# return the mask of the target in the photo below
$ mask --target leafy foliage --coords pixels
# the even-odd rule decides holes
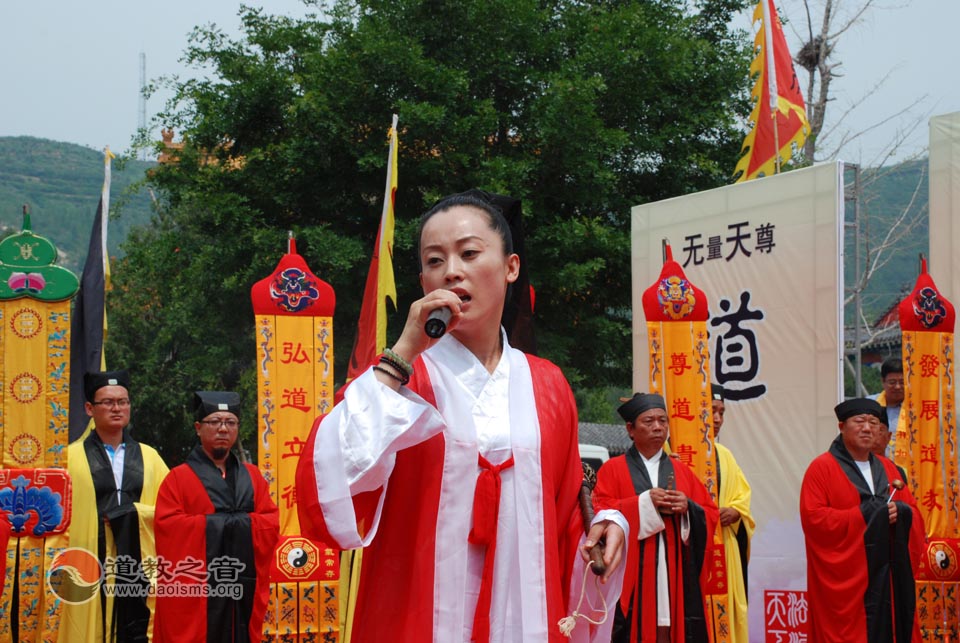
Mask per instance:
[[[387,336],[396,338],[410,302],[418,297],[414,235],[417,216],[440,196],[477,186],[523,199],[531,280],[536,289],[536,323],[540,352],[563,367],[575,388],[621,384],[630,374],[630,318],[629,211],[634,205],[726,184],[739,152],[747,106],[747,34],[729,30],[730,16],[746,4],[740,0],[700,3],[672,0],[638,2],[495,0],[443,2],[436,0],[340,0],[325,14],[300,21],[243,8],[244,38],[234,42],[213,28],[197,28],[185,58],[210,73],[200,80],[167,80],[176,95],[160,120],[183,136],[185,144],[178,163],[159,166],[148,178],[162,202],[151,226],[131,235],[123,265],[116,268],[110,350],[136,372],[138,431],[175,462],[193,439],[185,406],[190,391],[201,387],[239,389],[251,412],[255,395],[253,319],[249,301],[249,286],[270,272],[285,248],[286,231],[293,231],[306,261],[339,293],[335,323],[336,373],[345,373],[382,200],[390,114],[400,114],[400,152],[395,259],[400,305]],[[253,433],[253,412],[242,418],[244,435]]]

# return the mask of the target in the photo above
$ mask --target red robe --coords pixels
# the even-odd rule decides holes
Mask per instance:
[[[828,452],[816,457],[805,472],[800,495],[800,515],[806,543],[808,600],[811,643],[903,643],[920,641],[919,620],[914,617],[915,597],[914,578],[924,547],[925,536],[921,513],[908,488],[898,490],[894,498],[898,508],[898,521],[889,526],[887,503],[891,490],[888,481],[902,478],[893,462],[883,457],[870,456],[875,493],[871,492],[838,435]]]
[[[718,519],[718,508],[705,487],[693,471],[679,460],[662,454],[673,466],[676,489],[688,496],[688,513],[692,530],[686,544],[681,540],[681,517],[662,517],[664,529],[645,538],[637,538],[650,527],[641,523],[639,493],[649,488],[649,477],[643,485],[635,484],[637,466],[644,467],[634,446],[628,454],[612,458],[600,468],[593,497],[595,509],[617,509],[625,515],[630,526],[630,536],[617,624],[614,625],[614,640],[655,642],[657,638],[657,562],[661,533],[666,543],[666,557],[670,596],[671,639],[675,642],[690,641],[706,641],[705,607],[703,597],[707,571],[703,563],[706,550],[712,539]]]
[[[279,536],[279,516],[277,507],[271,499],[268,486],[257,468],[251,464],[240,465],[232,454],[228,459],[226,481],[198,445],[185,463],[171,470],[160,487],[155,514],[156,549],[159,561],[154,640],[158,643],[252,642],[259,643],[269,594],[269,574],[274,548]],[[198,593],[202,584],[213,584],[218,581],[243,591],[225,597],[207,598]],[[177,589],[191,591],[189,596],[170,594]],[[235,560],[244,563],[241,570]]]
[[[470,504],[460,496],[441,505],[443,490],[455,485],[472,498],[478,473],[477,448],[454,418],[446,417],[442,400],[455,407],[456,382],[435,391],[432,373],[449,383],[441,369],[458,349],[448,336],[428,351],[432,359],[429,369],[421,356],[414,364],[415,373],[398,397],[393,392],[383,393],[369,371],[352,383],[338,409],[316,423],[301,457],[297,478],[298,512],[304,535],[343,547],[357,547],[358,543],[338,539],[336,533],[363,538],[369,552],[364,555],[352,640],[405,642],[466,640],[470,633],[470,612],[476,599],[460,589],[443,590],[447,569],[454,578],[463,573],[459,557],[466,548],[471,519]],[[544,544],[533,551],[542,580],[524,588],[514,612],[535,611],[544,631],[528,635],[529,619],[522,623],[527,640],[565,642],[556,623],[566,615],[572,565],[583,529],[577,499],[582,480],[578,451],[576,407],[568,384],[558,368],[545,360],[512,351],[510,371],[510,408],[514,407],[514,373],[529,367],[539,431],[534,449],[517,449],[517,434],[511,436],[516,465],[503,475],[514,477],[520,497],[536,499],[536,504],[517,503],[531,511],[517,523],[521,539],[532,541],[541,536]],[[339,495],[331,499],[332,469],[340,465],[340,455],[328,464],[319,459],[330,452],[318,450],[318,436],[337,436],[339,419],[364,414],[370,396],[377,396],[390,413],[415,413],[412,426],[403,424],[370,469],[389,468],[382,486],[357,493],[341,483]],[[517,556],[512,544],[504,541],[496,550],[496,558]],[[493,640],[517,635],[516,630],[498,633],[494,623]],[[448,624],[462,617],[464,630],[448,631]],[[517,572],[509,582],[516,584],[526,561],[519,560]],[[545,582],[546,597],[538,595],[535,586]],[[339,438],[349,448],[350,434]],[[494,606],[501,586],[494,586]],[[418,433],[420,424],[431,427]],[[504,528],[501,504],[501,537]]]

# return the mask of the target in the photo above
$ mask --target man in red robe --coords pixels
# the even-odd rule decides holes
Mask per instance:
[[[884,410],[874,399],[855,398],[835,406],[840,432],[828,451],[815,459],[806,470],[800,493],[800,515],[806,543],[810,636],[811,643],[906,643],[920,640],[919,622],[915,617],[915,590],[914,577],[924,545],[924,531],[919,511],[908,489],[895,490],[891,482],[901,478],[895,466],[889,459],[874,456],[871,452]]]
[[[625,455],[612,458],[599,469],[593,502],[597,509],[618,509],[626,516],[631,529],[623,587],[613,628],[613,643],[702,643],[708,640],[703,597],[706,577],[703,565],[706,550],[718,520],[718,509],[705,487],[692,470],[678,459],[669,457],[663,449],[669,430],[665,401],[661,395],[637,393],[617,409],[634,444]]]
[[[158,560],[158,581],[154,640],[160,643],[258,643],[261,639],[263,622],[269,595],[269,574],[274,548],[279,537],[279,514],[266,482],[254,464],[241,464],[231,450],[237,439],[240,399],[236,393],[202,391],[195,394],[195,428],[201,443],[189,454],[186,462],[171,471],[161,486],[157,500],[155,525]]]

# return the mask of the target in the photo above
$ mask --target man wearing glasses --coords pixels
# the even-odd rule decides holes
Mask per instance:
[[[810,641],[818,643],[907,643],[920,640],[919,621],[916,617],[914,574],[925,546],[923,523],[909,489],[897,485],[901,477],[891,461],[871,454],[884,410],[874,399],[856,398],[838,404],[835,409],[840,431],[827,452],[814,459],[805,473],[800,492],[800,515],[806,546]]]
[[[154,507],[159,487],[169,470],[155,449],[135,440],[130,433],[130,378],[126,370],[84,373],[85,411],[93,419],[93,430],[68,446],[68,470],[72,485],[72,518],[68,533],[70,547],[84,549],[99,560],[103,573],[98,593],[90,600],[78,603],[65,602],[59,633],[59,641],[147,641],[154,599],[148,596],[146,579],[142,574],[142,561],[153,557],[153,529]],[[130,586],[120,592],[114,589],[123,585]]]
[[[887,428],[892,435],[885,454],[891,460],[895,460],[893,451],[895,442],[892,438],[902,431],[905,438],[908,430],[905,421],[903,426],[900,425],[900,411],[905,395],[905,383],[901,358],[888,358],[881,364],[881,376],[883,391],[877,395],[870,397],[884,407],[887,418]]]
[[[240,396],[234,392],[200,391],[194,395],[194,427],[200,442],[189,455],[185,463],[173,469],[161,487],[157,502],[156,520],[157,552],[168,573],[159,576],[155,641],[161,643],[247,642],[260,639],[269,595],[269,574],[275,545],[279,537],[279,515],[267,483],[255,465],[241,462],[231,450],[238,438],[240,406]],[[186,567],[187,562],[200,563]]]

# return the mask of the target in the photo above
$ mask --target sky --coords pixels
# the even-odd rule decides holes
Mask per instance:
[[[0,4],[0,136],[31,136],[80,144],[97,149],[128,150],[139,123],[140,53],[145,53],[147,81],[175,74],[187,77],[197,74],[180,63],[192,27],[214,23],[230,35],[240,34],[239,3],[226,0],[166,0],[157,3],[126,0],[9,0]],[[926,153],[929,116],[960,111],[960,77],[956,70],[956,25],[960,23],[960,3],[956,0],[890,0],[869,10],[863,21],[841,37],[833,58],[843,63],[834,82],[825,131],[836,126],[836,132],[821,139],[835,144],[843,133],[861,135],[841,149],[839,159],[875,166],[896,137],[907,136],[894,158],[898,160]],[[785,31],[793,54],[800,47],[807,27],[802,0],[777,0],[777,5],[788,22]],[[297,0],[247,0],[251,6],[261,6],[269,13],[301,17],[316,10]],[[158,95],[147,101],[147,120],[163,107],[165,95]],[[737,26],[751,30],[749,15],[740,16]],[[865,0],[834,0],[853,9]],[[815,21],[820,0],[810,0]],[[806,71],[797,69],[802,86],[806,87]]]

